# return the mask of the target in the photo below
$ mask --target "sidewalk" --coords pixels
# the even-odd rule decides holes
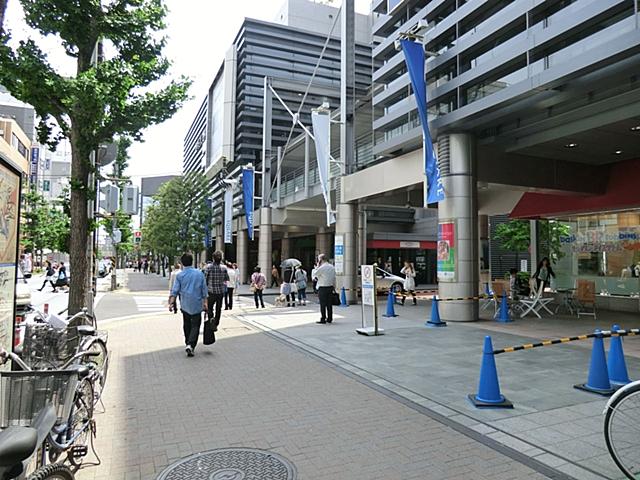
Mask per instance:
[[[447,426],[447,418],[435,416],[419,405],[405,400],[399,401],[388,391],[243,323],[225,312],[215,346],[198,346],[195,358],[186,358],[182,347],[181,324],[176,315],[159,314],[150,329],[144,320],[134,319],[108,325],[111,362],[105,398],[106,413],[98,415],[96,447],[103,465],[80,470],[78,480],[152,480],[169,464],[192,453],[219,448],[238,447],[258,448],[278,453],[294,463],[300,479],[317,480],[484,479],[488,480],[568,478],[491,440],[476,441],[482,436],[465,427]],[[249,299],[240,299],[246,306]]]
[[[483,338],[491,334],[495,349],[544,339],[592,332],[596,326],[605,329],[618,322],[624,327],[640,327],[639,315],[599,312],[598,320],[562,316],[542,319],[528,318],[505,324],[487,320],[470,323],[450,322],[446,328],[430,329],[423,325],[430,316],[430,302],[423,302],[416,306],[396,306],[397,318],[380,318],[387,335],[376,337],[361,337],[354,332],[361,324],[361,307],[335,308],[333,325],[317,325],[318,307],[272,309],[264,313],[257,313],[254,308],[247,308],[240,318],[292,344],[388,389],[409,400],[419,403],[461,425],[465,425],[580,480],[622,478],[609,456],[604,443],[602,414],[607,398],[573,389],[573,385],[586,382],[592,342],[586,341],[515,352],[497,356],[496,361],[502,392],[516,407],[512,410],[478,410],[467,400],[467,395],[477,391]],[[640,379],[640,339],[629,337],[624,341],[630,377]],[[386,302],[379,302],[378,311],[384,314]]]

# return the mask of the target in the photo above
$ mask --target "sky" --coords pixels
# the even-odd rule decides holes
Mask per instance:
[[[182,75],[190,77],[193,82],[190,92],[191,98],[175,116],[162,124],[150,127],[144,133],[145,142],[134,144],[130,150],[130,166],[127,173],[133,177],[134,183],[139,183],[139,177],[181,173],[183,139],[218,69],[244,18],[249,17],[267,21],[273,20],[284,0],[236,0],[232,2],[222,2],[218,0],[165,0],[169,9],[167,34],[168,40],[165,54],[173,62],[172,75],[177,78]],[[18,0],[9,0],[6,22],[15,37],[30,35],[23,22]],[[53,64],[63,71],[73,72],[73,65],[54,41],[46,43],[45,51],[49,54]],[[368,13],[371,0],[356,0],[356,10],[361,13]],[[334,4],[338,7],[342,1],[336,0]]]

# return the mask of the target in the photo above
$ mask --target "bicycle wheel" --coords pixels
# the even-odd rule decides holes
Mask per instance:
[[[605,417],[605,426],[604,430],[606,444],[610,454],[616,464],[629,479],[635,480],[640,479],[640,443],[640,384],[632,386],[628,391],[623,392],[619,398],[615,399],[607,411]]]
[[[96,356],[88,355],[83,358],[83,363],[93,366],[93,368],[97,373],[97,380],[94,384],[94,403],[97,403],[101,396],[106,384],[109,362],[108,350],[106,344],[103,340],[98,338],[92,342],[89,348],[89,352],[100,354]]]
[[[75,480],[75,477],[69,468],[64,465],[60,464],[51,464],[40,468],[29,476],[27,480]]]
[[[67,441],[74,439],[67,452],[67,456],[70,464],[77,468],[81,465],[84,458],[88,452],[93,431],[94,393],[93,384],[88,378],[84,378],[78,385],[76,392],[76,397],[71,411],[67,434]]]

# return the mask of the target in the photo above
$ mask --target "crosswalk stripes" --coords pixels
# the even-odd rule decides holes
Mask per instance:
[[[162,312],[167,310],[167,301],[164,297],[150,296],[134,296],[134,301],[135,301],[137,310],[142,313]]]

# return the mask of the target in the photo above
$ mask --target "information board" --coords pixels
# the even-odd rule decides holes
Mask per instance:
[[[361,265],[361,276],[362,298],[363,305],[374,306],[375,302],[374,271],[374,267],[371,265]]]

